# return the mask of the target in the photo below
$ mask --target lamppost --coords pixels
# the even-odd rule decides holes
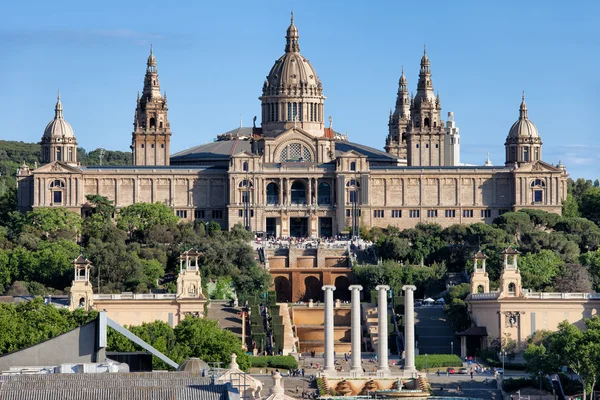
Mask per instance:
[[[425,373],[427,376],[428,370],[428,354],[425,354]]]
[[[502,374],[504,375],[505,360],[506,354],[506,350],[503,349],[501,352],[502,358]]]
[[[454,354],[454,349],[453,351],[454,346],[454,342],[452,340],[451,342],[451,354]]]

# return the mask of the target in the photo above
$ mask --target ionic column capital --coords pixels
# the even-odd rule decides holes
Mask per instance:
[[[334,285],[324,285],[323,287],[322,285],[322,290],[325,291],[329,290],[333,291],[337,289],[336,288]]]
[[[354,290],[362,291],[363,289],[364,288],[360,285],[351,285],[347,288],[351,291]]]
[[[411,291],[415,291],[417,289],[416,286],[412,285],[404,285],[402,288],[402,290],[406,291],[410,290]]]
[[[385,290],[383,291],[388,291],[390,290],[390,286],[386,285],[379,285],[374,288],[378,291]],[[416,287],[415,288],[416,290]]]

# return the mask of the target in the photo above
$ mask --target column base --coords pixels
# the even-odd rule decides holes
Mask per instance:
[[[391,372],[389,368],[385,369],[378,369],[376,373],[377,377],[382,378],[389,377],[391,374]]]
[[[406,369],[406,367],[403,371],[403,376],[406,377],[413,377],[413,378],[418,376],[418,370],[417,372],[416,368],[412,368]]]
[[[364,373],[361,368],[360,370],[351,370],[350,373],[350,377],[353,378],[359,378],[364,376]]]
[[[333,377],[337,376],[337,372],[334,367],[329,369],[325,369],[322,371],[322,375],[328,377]]]

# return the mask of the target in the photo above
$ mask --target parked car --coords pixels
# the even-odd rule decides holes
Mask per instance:
[[[497,374],[502,375],[503,375],[503,368],[497,368],[496,371]]]
[[[457,373],[455,368],[447,368],[447,373],[450,374],[455,374]]]
[[[458,373],[461,374],[468,374],[468,369],[463,367],[464,368],[460,368]]]

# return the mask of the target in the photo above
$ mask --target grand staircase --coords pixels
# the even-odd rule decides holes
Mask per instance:
[[[460,343],[449,320],[444,312],[442,307],[415,307],[415,332],[418,343],[419,354],[449,354],[453,350],[454,354],[460,355]]]
[[[212,300],[207,307],[208,307],[207,318],[209,319],[218,321],[219,327],[230,331],[237,335],[241,341],[242,329],[242,320],[240,315],[241,309],[239,308],[231,307],[227,304],[231,303],[227,300]]]

